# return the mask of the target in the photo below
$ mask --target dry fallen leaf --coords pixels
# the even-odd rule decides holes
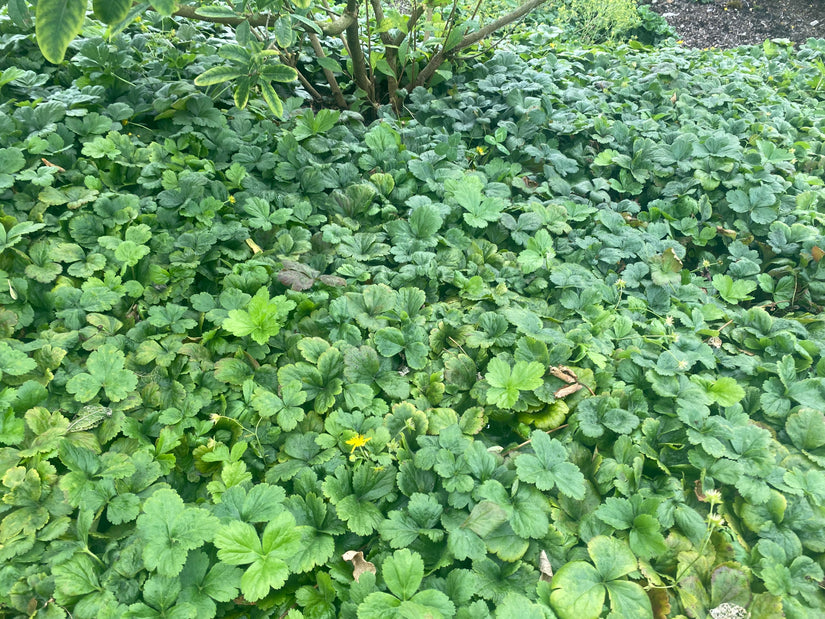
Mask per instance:
[[[51,162],[44,158],[41,158],[41,162],[48,167],[52,167],[55,168],[60,172],[65,172],[66,170],[62,167],[58,165]]]
[[[366,572],[376,573],[376,568],[374,564],[364,559],[363,552],[350,550],[344,553],[341,557],[346,561],[353,563],[353,576],[356,582],[357,582],[362,574]]]
[[[554,392],[554,397],[557,399],[561,399],[578,391],[582,389],[583,385],[579,383],[574,383],[561,388]]]
[[[546,552],[543,549],[540,553],[539,562],[539,569],[541,573],[540,577],[540,581],[551,582],[553,575],[553,571],[552,566],[547,556]]]
[[[578,378],[573,370],[566,366],[561,365],[559,366],[551,366],[548,368],[550,373],[555,377],[567,383],[574,383],[578,382]]]
[[[694,492],[698,500],[702,502],[706,502],[707,500],[706,496],[703,491],[702,484],[701,480],[696,480],[694,483]]]
[[[725,228],[721,226],[717,226],[717,231],[720,235],[735,239],[737,235],[737,232],[733,230]]]

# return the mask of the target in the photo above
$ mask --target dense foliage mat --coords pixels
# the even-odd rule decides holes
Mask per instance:
[[[217,48],[207,34],[182,28],[177,48],[152,33],[77,40],[69,65],[46,68],[27,36],[1,34],[0,173],[0,471],[0,612],[10,617],[473,617],[715,617],[805,618],[825,614],[822,580],[825,545],[825,377],[823,192],[825,113],[820,99],[825,41],[812,41],[797,51],[778,43],[721,54],[622,46],[614,50],[554,51],[541,31],[463,74],[438,93],[411,92],[404,120],[383,119],[365,127],[355,114],[301,108],[290,99],[284,124],[263,119],[261,100],[240,111],[220,92],[212,99],[192,84]]]

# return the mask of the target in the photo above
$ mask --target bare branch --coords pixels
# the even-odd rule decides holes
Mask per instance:
[[[337,105],[343,109],[347,109],[348,107],[339,85],[332,71],[323,67],[323,72],[330,86],[330,88]],[[308,33],[309,40],[317,58],[324,58],[326,56],[318,38],[315,33]]]

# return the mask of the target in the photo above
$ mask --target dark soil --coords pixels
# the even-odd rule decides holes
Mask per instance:
[[[706,3],[695,0],[650,0],[650,7],[663,16],[679,35],[685,46],[704,48],[729,48],[741,45],[760,44],[765,40],[777,38],[803,42],[810,38],[825,38],[825,0],[716,0]]]

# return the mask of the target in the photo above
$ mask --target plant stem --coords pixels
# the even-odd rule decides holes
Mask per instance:
[[[474,44],[482,40],[497,30],[519,19],[548,0],[529,0],[517,8],[477,31],[464,36],[461,41],[449,52],[457,51]],[[421,86],[425,85],[447,58],[447,53],[442,48],[431,59],[418,76],[415,84]]]
[[[341,109],[348,109],[348,106],[333,72],[329,69],[323,68],[323,72],[327,80],[336,103]],[[311,45],[315,53],[317,58],[325,58],[326,56],[318,38],[315,33],[311,32],[307,34]]]

